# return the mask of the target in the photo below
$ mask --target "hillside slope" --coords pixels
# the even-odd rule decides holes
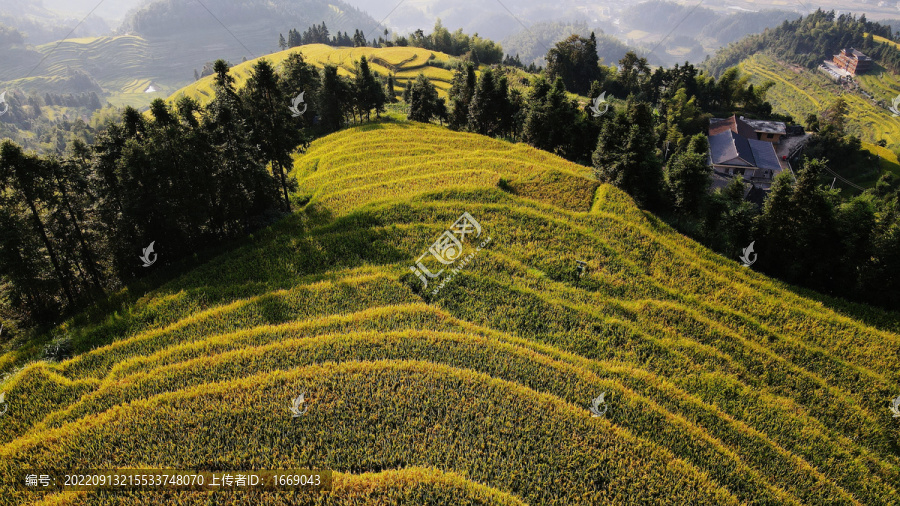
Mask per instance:
[[[106,467],[327,468],[337,472],[335,489],[319,497],[325,504],[398,499],[421,503],[465,496],[458,503],[535,504],[890,504],[900,493],[900,425],[887,408],[900,386],[900,336],[857,322],[707,250],[637,209],[624,193],[586,178],[588,169],[529,147],[420,124],[375,122],[316,140],[294,165],[298,199],[310,199],[305,208],[254,237],[251,242],[147,294],[130,309],[93,326],[65,326],[80,353],[61,363],[34,362],[0,384],[10,410],[0,421],[0,476],[22,466],[70,469]],[[43,498],[62,504],[160,503],[161,494],[136,492],[126,496],[74,493]],[[446,235],[463,235],[457,250],[437,248],[443,259],[461,258],[426,287],[410,269],[421,258],[433,274],[441,267],[427,249]],[[287,505],[304,499],[288,492],[260,493],[259,501]],[[185,505],[228,501],[227,493],[183,495]],[[308,413],[292,418],[291,399],[305,392]],[[591,417],[589,402],[605,392],[605,416]],[[43,497],[4,487],[0,495],[31,502]],[[575,268],[579,259],[587,263],[583,277]]]

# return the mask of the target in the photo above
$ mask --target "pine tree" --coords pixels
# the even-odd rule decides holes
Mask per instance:
[[[816,289],[827,291],[836,287],[834,276],[844,253],[837,232],[834,207],[827,190],[820,185],[820,177],[826,166],[820,159],[807,160],[797,172],[797,180],[792,186],[789,173],[783,172],[776,177],[757,223],[759,267],[792,282],[802,281]]]
[[[505,76],[496,76],[491,69],[486,69],[480,75],[469,105],[468,128],[483,135],[496,136],[503,135],[509,132],[514,112],[510,105],[508,93],[508,85]]]
[[[568,151],[568,145],[572,138],[571,132],[575,124],[575,111],[567,101],[564,84],[561,78],[557,78],[552,88],[543,76],[539,76],[531,86],[528,97],[528,110],[523,131],[524,140],[531,145],[544,150],[560,154]]]
[[[368,121],[372,109],[376,109],[376,114],[383,112],[386,99],[383,87],[371,72],[367,59],[364,55],[356,64],[354,83],[354,103],[361,122],[364,116]]]
[[[704,134],[697,134],[691,140],[687,149],[673,155],[666,167],[665,174],[665,181],[672,198],[673,205],[677,211],[689,215],[696,215],[699,211],[704,198],[711,183],[712,175],[707,162],[708,145]]]
[[[625,110],[618,113],[604,124],[597,146],[592,158],[596,176],[601,182],[613,184],[630,194],[639,206],[650,209],[658,209],[660,204],[660,191],[663,181],[661,166],[656,156],[655,135],[652,113],[646,103],[628,103]]]
[[[40,99],[37,95],[33,95],[28,98],[29,107],[30,105],[34,117],[38,117],[42,115],[42,111],[40,103],[39,104]],[[93,96],[96,96],[95,92]]]
[[[363,33],[356,29],[353,39],[353,43],[354,47],[366,47],[367,43]]]
[[[245,113],[245,107],[232,85],[234,81],[225,62],[216,62],[215,97],[205,108],[203,127],[214,155],[214,162],[209,169],[212,175],[209,183],[216,186],[208,189],[211,206],[216,209],[215,222],[227,232],[229,226],[237,219],[264,212],[278,203],[278,187],[267,171],[260,145],[253,141],[261,134],[252,131]],[[179,102],[186,115],[192,115],[190,111],[194,104]]]
[[[319,72],[315,67],[307,62],[300,52],[290,54],[283,64],[282,77],[279,81],[285,99],[292,101],[302,93],[306,109],[301,116],[294,118],[295,123],[308,130],[314,126],[314,121],[319,112],[318,108],[319,96],[321,85]]]
[[[387,82],[385,90],[387,98],[388,103],[393,103],[397,102],[395,90],[395,84],[393,74],[388,74]]]
[[[351,86],[337,74],[337,67],[326,64],[322,70],[321,89],[319,101],[320,113],[322,120],[322,126],[325,132],[333,132],[338,130],[343,126],[346,114],[352,110]]]
[[[296,47],[302,45],[302,38],[300,33],[295,29],[290,29],[288,37],[288,47]]]
[[[67,229],[80,254],[77,260],[85,272],[87,278],[97,292],[102,292],[104,279],[101,273],[97,259],[97,254],[94,248],[95,243],[88,239],[87,214],[83,211],[91,206],[90,188],[88,167],[84,162],[80,163],[73,159],[62,160],[49,160],[49,168],[52,175],[59,207],[67,220]],[[82,141],[75,139],[72,150],[79,153],[85,153],[87,147]]]
[[[25,320],[50,319],[59,314],[61,308],[57,305],[58,290],[48,284],[45,265],[46,259],[40,239],[34,232],[33,222],[29,219],[27,209],[13,192],[0,193],[0,274],[4,279],[4,295],[11,307],[16,310],[20,319]],[[8,317],[9,313],[5,311],[4,317]]]
[[[417,77],[415,81],[408,86],[404,97],[409,105],[408,119],[415,121],[428,122],[435,118],[442,120],[446,115],[446,106],[443,99],[439,97],[437,90],[433,84],[421,72]]]
[[[297,150],[303,139],[303,135],[300,129],[292,119],[289,107],[290,102],[284,95],[279,84],[279,77],[270,63],[265,59],[260,59],[254,66],[243,92],[246,96],[244,111],[248,119],[252,141],[261,148],[264,159],[271,164],[272,169],[280,183],[284,200],[285,209],[290,212],[291,208],[288,191],[287,170],[291,165],[291,154]]]
[[[547,70],[551,80],[561,76],[567,89],[575,93],[586,94],[593,81],[602,79],[597,52],[597,43],[596,38],[593,33],[588,39],[575,34],[556,44],[547,54]]]
[[[449,127],[455,130],[459,130],[467,127],[469,119],[469,108],[476,85],[476,75],[474,65],[467,63],[464,65],[460,65],[455,72],[449,96],[453,109],[449,121]]]
[[[53,244],[45,222],[43,213],[39,210],[51,195],[51,191],[47,184],[47,172],[40,159],[23,153],[19,147],[8,140],[0,144],[0,185],[1,193],[14,192],[19,198],[18,203],[27,210],[34,232],[41,242],[47,257],[50,261],[58,283],[70,307],[75,307],[76,299],[71,283],[71,274],[61,260],[57,247]]]
[[[283,35],[284,34],[279,34],[279,38],[278,45],[281,50],[286,50],[288,47],[288,45]]]

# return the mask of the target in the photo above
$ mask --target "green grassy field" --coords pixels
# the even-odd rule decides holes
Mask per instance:
[[[227,469],[320,467],[336,471],[334,490],[318,493],[259,492],[250,497],[222,492],[184,494],[178,504],[266,503],[377,504],[894,504],[900,493],[900,425],[887,408],[900,386],[900,334],[861,322],[896,319],[897,314],[830,307],[711,252],[637,209],[626,194],[590,179],[589,169],[532,148],[428,125],[396,121],[363,125],[317,140],[293,164],[297,198],[310,197],[310,203],[242,245],[144,295],[134,303],[91,324],[70,322],[57,330],[74,338],[76,356],[61,363],[31,361],[27,350],[8,350],[0,358],[0,368],[14,373],[0,385],[10,409],[0,420],[0,496],[27,504],[163,504],[177,500],[160,492],[30,494],[12,489],[4,477],[18,467],[107,468],[220,466]],[[466,255],[489,236],[491,240],[436,295],[409,271],[417,258],[466,211],[480,223],[482,236],[462,244]],[[591,417],[589,402],[605,391],[608,410],[604,417]],[[288,408],[299,393],[306,393],[308,413],[295,419]],[[577,275],[576,260],[588,262],[584,277]]]

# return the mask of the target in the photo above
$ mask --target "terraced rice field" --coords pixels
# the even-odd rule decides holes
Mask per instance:
[[[4,484],[0,496],[30,504],[225,504],[230,502],[352,504],[895,504],[900,494],[900,420],[890,417],[889,401],[900,393],[900,335],[833,309],[707,250],[637,209],[624,193],[589,179],[589,169],[532,148],[424,124],[373,123],[316,140],[296,161],[292,173],[309,204],[236,249],[148,293],[134,305],[96,324],[63,326],[76,342],[77,356],[61,363],[32,362],[1,383],[10,411],[0,419],[0,476],[22,466],[70,468],[328,468],[336,472],[331,492],[161,492],[28,494]],[[465,211],[478,221],[482,236],[462,243],[466,255],[486,236],[492,239],[436,294],[410,272],[416,261]],[[589,403],[605,391],[605,415],[592,418]],[[305,392],[307,414],[291,417],[291,401]],[[896,315],[871,310],[866,321],[896,321]],[[23,355],[10,350],[0,360],[6,366],[20,362]],[[588,263],[583,277],[575,270],[578,259]]]
[[[168,45],[161,43],[151,43],[140,37],[129,35],[118,36],[77,38],[38,46],[36,49],[44,60],[39,66],[35,67],[39,60],[33,62],[14,58],[0,69],[0,84],[5,88],[18,88],[28,93],[81,93],[83,89],[72,88],[69,72],[74,69],[87,73],[103,90],[97,93],[108,103],[117,106],[129,105],[140,108],[146,107],[154,98],[165,98],[185,83],[190,81],[190,70],[183,70],[179,73],[173,73],[161,55]],[[60,115],[64,112],[53,106],[47,108],[48,114]],[[157,93],[143,93],[152,82]]]
[[[152,67],[152,50],[145,40],[137,36],[123,35],[125,36],[78,38],[41,45],[36,48],[46,59],[33,71],[31,76],[23,79],[13,78],[33,70],[33,65],[10,65],[0,70],[0,81],[6,82],[10,86],[19,86],[39,91],[49,86],[46,82],[65,79],[70,69],[82,69],[111,91],[121,91],[117,85],[123,86],[139,76],[152,77],[147,74],[148,67]]]
[[[767,98],[777,112],[792,115],[795,121],[803,122],[808,114],[821,115],[840,95],[848,102],[847,131],[872,144],[881,139],[886,140],[889,148],[895,151],[900,150],[900,118],[894,117],[889,111],[878,106],[859,94],[844,92],[823,75],[805,70],[795,71],[764,54],[758,54],[741,62],[741,69],[752,76],[750,81],[757,85],[771,80],[777,84],[768,91]],[[889,103],[900,91],[900,80],[883,69],[876,73],[859,78],[861,86],[879,99]]]
[[[354,63],[364,56],[369,60],[371,70],[385,78],[390,73],[394,73],[398,83],[405,83],[415,79],[421,71],[437,86],[440,95],[446,97],[452,83],[453,72],[442,68],[429,65],[429,59],[434,55],[434,61],[450,61],[452,57],[443,53],[435,52],[420,48],[408,47],[375,48],[365,47],[342,47],[338,48],[322,44],[310,44],[263,56],[278,69],[292,52],[301,52],[306,61],[321,68],[326,64],[338,66],[338,74],[349,77],[355,75]],[[183,94],[204,102],[210,100],[214,93],[212,76],[207,76],[174,93],[170,100],[174,101]],[[231,71],[239,88],[248,79],[257,59],[253,59],[234,66]],[[399,94],[403,89],[398,85],[395,89]]]
[[[876,42],[889,44],[897,48],[900,48],[900,44],[897,43],[889,39],[885,38],[881,36],[873,36],[873,38]]]

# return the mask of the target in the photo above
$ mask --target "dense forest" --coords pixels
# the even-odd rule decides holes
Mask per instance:
[[[825,59],[829,59],[842,48],[853,47],[860,49],[893,72],[900,72],[900,51],[890,45],[874,41],[873,35],[893,39],[891,27],[866,20],[864,15],[857,18],[851,14],[836,15],[834,11],[818,11],[794,21],[785,21],[777,28],[767,30],[760,34],[749,36],[728,46],[704,64],[704,68],[717,76],[751,55],[765,51],[780,60],[814,69]]]
[[[8,90],[3,97],[9,109],[0,118],[0,137],[13,140],[27,150],[32,150],[44,154],[63,154],[73,139],[78,139],[91,144],[95,135],[105,124],[111,115],[117,114],[117,110],[110,107],[102,108],[100,99],[96,92],[72,94],[60,94],[50,93],[25,95],[15,90]],[[56,108],[53,116],[43,109],[47,106]]]

